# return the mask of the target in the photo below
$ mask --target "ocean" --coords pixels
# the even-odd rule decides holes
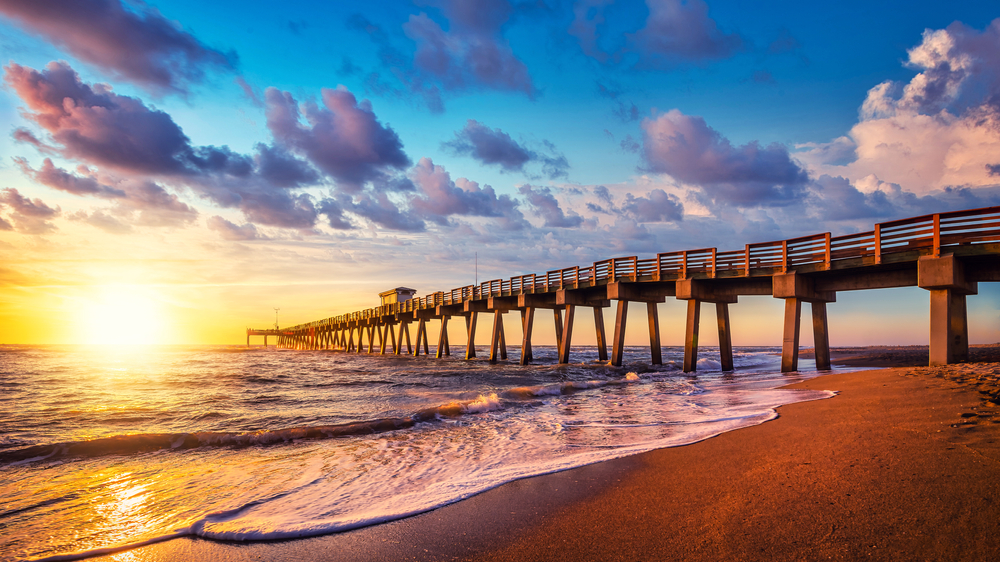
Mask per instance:
[[[339,532],[414,515],[478,494],[507,482],[655,449],[692,443],[720,433],[773,420],[778,405],[830,397],[832,393],[777,388],[816,375],[809,360],[802,360],[800,373],[779,374],[779,348],[736,348],[734,373],[721,373],[716,349],[702,349],[698,373],[681,373],[682,348],[664,347],[664,366],[649,366],[649,347],[627,347],[623,368],[597,361],[596,347],[574,346],[571,365],[558,365],[554,347],[535,346],[533,366],[518,366],[518,350],[512,347],[509,361],[491,364],[484,359],[389,356],[237,347],[0,346],[0,561],[93,556],[114,549],[185,536],[242,541],[282,539]]]

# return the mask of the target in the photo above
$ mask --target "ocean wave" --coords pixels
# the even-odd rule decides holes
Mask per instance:
[[[421,423],[502,409],[501,400],[495,392],[467,401],[455,401],[434,407],[422,409],[408,416],[384,418],[340,424],[309,426],[247,432],[219,432],[161,433],[118,435],[90,440],[34,445],[12,450],[6,450],[0,446],[0,464],[27,463],[68,458],[87,458],[115,455],[133,455],[164,450],[184,450],[202,447],[229,447],[234,448],[272,445],[302,440],[316,440],[376,434],[410,428]]]

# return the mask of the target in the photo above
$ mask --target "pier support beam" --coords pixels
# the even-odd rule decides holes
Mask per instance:
[[[562,309],[558,307],[553,309],[555,332],[555,336],[557,351],[557,358],[563,354],[561,349],[563,337],[563,324]]]
[[[817,370],[830,370],[831,366],[829,342],[829,333],[826,306],[826,302],[811,302],[814,343],[814,347],[816,366]]]
[[[622,366],[625,331],[628,308],[628,301],[618,300],[617,305],[615,326],[613,335],[612,354],[611,364],[614,366]]]
[[[426,322],[424,318],[420,318],[418,321],[418,325],[416,337],[416,345],[413,352],[413,356],[419,356],[421,348],[422,341],[426,341]],[[428,352],[425,348],[425,354]]]
[[[721,369],[725,372],[734,370],[734,364],[732,346],[731,331],[728,307],[729,303],[723,302],[717,302],[716,307],[718,327]]]
[[[368,349],[367,353],[371,355],[374,351],[374,347],[375,331],[376,328],[373,324],[368,327]]]
[[[798,273],[789,273],[772,276],[772,297],[784,299],[785,307],[783,330],[781,372],[793,372],[798,370],[801,306],[802,302],[808,302],[812,304],[815,347],[817,368],[824,364],[829,369],[829,336],[826,318],[826,303],[836,301],[836,292],[826,290],[817,290],[813,278]]]
[[[533,359],[533,355],[531,341],[535,308],[533,307],[527,307],[521,310],[522,331],[523,333],[521,350],[520,365],[528,365]]]
[[[697,299],[688,299],[687,306],[683,368],[683,372],[691,372],[696,371],[698,355],[698,341],[700,318],[701,301]]]
[[[946,289],[930,290],[930,336],[929,365],[934,366],[968,361],[968,337],[966,295],[953,290]]]
[[[594,312],[596,335],[596,339],[599,357],[599,361],[608,361],[608,356],[603,313],[603,309],[600,307],[593,307]]]
[[[570,354],[573,325],[575,313],[575,305],[565,305],[566,314],[559,347],[559,358],[558,363],[563,364],[568,364]]]
[[[651,359],[651,364],[658,365],[662,365],[662,355],[661,350],[657,303],[653,302],[647,302],[647,312],[649,331]]]
[[[968,361],[968,329],[966,296],[978,293],[978,283],[966,281],[964,264],[952,254],[935,258],[929,256],[920,258],[918,262],[918,285],[930,292],[930,317],[929,362],[931,366]]]
[[[440,358],[444,355],[450,355],[450,351],[448,341],[448,335],[447,328],[449,316],[443,314],[441,317],[441,330],[440,330],[438,343],[436,351],[436,358]]]
[[[492,336],[491,341],[491,349],[489,359],[490,363],[496,363],[498,356],[498,348],[501,359],[506,359],[506,349],[503,331],[503,311],[497,309],[494,314],[494,319]]]
[[[791,298],[785,298],[785,303],[781,363],[781,372],[793,372],[798,370],[798,359],[800,326],[801,300],[792,296]]]
[[[468,313],[466,317],[467,338],[466,360],[472,359],[476,357],[475,341],[475,335],[478,312],[473,311]]]

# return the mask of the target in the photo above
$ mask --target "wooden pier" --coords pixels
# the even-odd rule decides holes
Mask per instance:
[[[576,307],[593,308],[600,360],[609,360],[602,310],[615,300],[616,312],[611,345],[611,364],[621,366],[629,302],[646,302],[652,364],[662,363],[657,305],[669,297],[687,301],[683,370],[696,371],[701,303],[715,303],[722,369],[733,370],[732,339],[728,307],[741,296],[768,295],[785,301],[781,365],[783,373],[798,370],[801,303],[811,303],[817,369],[830,369],[827,303],[835,302],[837,292],[915,286],[930,292],[930,365],[964,362],[968,356],[967,296],[977,294],[979,282],[1000,281],[1000,206],[930,215],[877,224],[872,231],[835,237],[825,233],[787,240],[748,244],[740,250],[722,251],[712,248],[661,253],[652,258],[622,257],[547,272],[493,280],[278,330],[247,330],[248,344],[250,335],[276,335],[278,347],[303,350],[336,349],[357,353],[404,354],[420,355],[429,353],[427,321],[441,321],[436,357],[451,355],[448,340],[449,318],[463,316],[467,334],[466,359],[476,358],[475,331],[480,312],[494,316],[489,361],[506,360],[503,321],[506,312],[519,311],[522,326],[521,365],[532,362],[531,338],[536,310],[552,310],[560,363],[569,363]],[[410,327],[416,323],[415,345],[410,340]]]

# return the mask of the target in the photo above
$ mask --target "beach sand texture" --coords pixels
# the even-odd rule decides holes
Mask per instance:
[[[792,387],[840,392],[835,398],[780,407],[778,420],[724,434],[693,445],[666,449],[511,483],[464,501],[412,518],[341,534],[294,541],[242,544],[179,539],[118,554],[105,559],[137,561],[196,560],[748,560],[998,560],[1000,546],[1000,363],[978,363],[943,367],[909,367],[828,375]]]

